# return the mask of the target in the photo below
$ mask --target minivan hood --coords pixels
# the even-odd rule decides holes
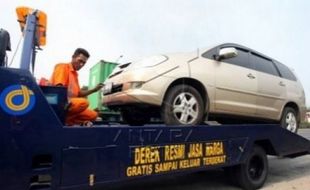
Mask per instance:
[[[122,64],[115,68],[111,74],[110,74],[109,78],[113,78],[113,77],[121,74],[122,73],[131,72],[140,70],[144,70],[155,69],[152,67],[159,67],[157,68],[166,67],[168,71],[169,70],[181,64],[185,64],[189,61],[197,57],[198,56],[197,52],[192,52],[188,53],[176,53],[166,54],[151,56],[147,57],[131,63],[128,63]]]

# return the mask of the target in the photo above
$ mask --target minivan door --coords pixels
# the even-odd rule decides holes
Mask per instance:
[[[224,59],[218,62],[216,69],[216,87],[215,108],[216,112],[231,114],[236,115],[251,116],[255,115],[256,109],[256,96],[257,86],[256,71],[253,69],[249,60],[249,51],[237,48],[237,56],[232,58]]]
[[[257,54],[251,53],[250,59],[254,66],[257,71],[258,90],[257,93],[257,116],[260,117],[272,119],[278,119],[279,115],[283,106],[285,102],[286,96],[286,85],[285,80],[279,76],[279,73],[272,61]]]

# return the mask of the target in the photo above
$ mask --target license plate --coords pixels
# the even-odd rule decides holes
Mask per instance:
[[[107,94],[112,92],[113,83],[111,82],[109,83],[105,83],[105,87],[104,85],[102,92],[103,90],[103,94]]]

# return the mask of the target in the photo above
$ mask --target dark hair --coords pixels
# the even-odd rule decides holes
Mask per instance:
[[[87,57],[88,59],[90,56],[87,50],[86,50],[82,48],[77,48],[74,53],[72,57],[74,57],[72,58],[79,56],[77,55],[81,54]]]

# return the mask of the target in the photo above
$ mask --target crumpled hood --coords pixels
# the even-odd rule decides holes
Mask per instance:
[[[145,79],[147,78],[151,78],[174,69],[175,68],[185,65],[191,60],[197,57],[197,52],[193,52],[189,53],[176,53],[166,54],[151,56],[147,57],[131,63],[122,64],[115,68],[109,77],[109,81],[119,82],[123,80],[129,75],[131,75],[130,79],[135,75],[135,80],[139,80],[140,76]]]

